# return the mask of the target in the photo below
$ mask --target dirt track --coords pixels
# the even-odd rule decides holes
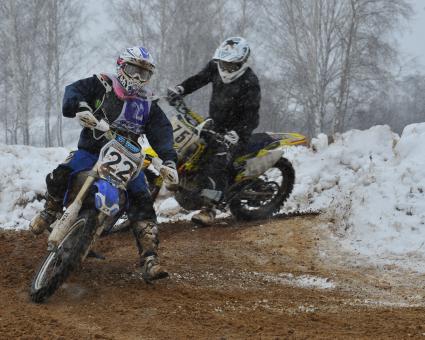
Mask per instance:
[[[229,221],[207,228],[193,228],[189,222],[161,226],[161,253],[163,263],[171,273],[171,277],[153,285],[147,285],[134,273],[137,257],[134,242],[130,234],[120,234],[101,239],[94,248],[106,256],[106,260],[88,259],[80,272],[75,274],[45,305],[35,305],[28,300],[28,288],[34,271],[45,251],[46,237],[37,238],[26,232],[0,232],[0,339],[48,339],[52,338],[73,339],[244,339],[249,338],[276,339],[347,338],[388,339],[425,338],[424,276],[394,267],[372,268],[357,264],[356,260],[334,248],[326,229],[318,227],[321,217],[300,217],[294,218],[259,222],[242,225]]]

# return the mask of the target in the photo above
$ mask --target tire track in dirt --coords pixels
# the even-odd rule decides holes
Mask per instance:
[[[95,246],[95,250],[105,255],[107,260],[88,259],[80,272],[76,273],[46,304],[36,305],[29,302],[28,291],[32,276],[45,251],[46,236],[36,238],[28,232],[0,231],[0,339],[20,338],[33,339],[58,338],[77,339],[165,339],[188,338],[202,339],[241,338],[281,339],[292,338],[393,338],[422,337],[425,332],[423,276],[396,268],[384,270],[356,263],[351,254],[345,253],[337,247],[320,216],[306,216],[241,224],[229,219],[207,228],[195,228],[188,222],[161,225],[161,260],[170,272],[171,278],[148,286],[135,274],[137,260],[137,251],[131,235],[126,232],[102,238]]]

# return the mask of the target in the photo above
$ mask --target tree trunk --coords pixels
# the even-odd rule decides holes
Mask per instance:
[[[54,43],[52,47],[53,47],[54,73],[54,79],[56,98],[56,106],[58,109],[56,129],[57,144],[62,147],[64,145],[63,138],[62,111],[60,110],[61,106],[61,85],[60,78],[61,66],[61,62],[59,54],[59,35],[58,8],[57,1],[53,0],[52,3],[52,13],[53,35],[53,39]]]
[[[351,0],[351,11],[350,24],[348,32],[346,39],[344,52],[344,59],[342,65],[341,76],[339,88],[339,94],[338,96],[336,110],[332,126],[332,135],[342,132],[344,128],[344,121],[347,110],[350,91],[351,67],[351,60],[352,54],[353,42],[357,33],[358,16],[357,15],[357,0]]]
[[[8,121],[9,111],[8,113],[9,107],[9,93],[8,76],[6,71],[6,73],[4,87],[4,93],[3,91],[4,97],[4,115],[5,135],[5,144],[8,144],[8,134],[9,128]]]
[[[54,19],[55,1],[49,1],[49,4],[47,12],[48,16],[47,21],[47,55],[45,77],[46,86],[45,95],[45,136],[44,141],[45,147],[52,147],[52,141],[50,127],[50,119],[52,107],[52,99],[53,95],[51,74],[52,72],[53,64],[54,44],[55,46],[54,37]]]

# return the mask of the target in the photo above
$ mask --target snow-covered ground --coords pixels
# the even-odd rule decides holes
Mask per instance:
[[[329,224],[338,240],[344,246],[379,263],[394,262],[424,272],[425,268],[423,261],[425,257],[425,155],[422,148],[425,142],[425,123],[407,126],[400,137],[392,132],[388,126],[377,126],[365,131],[353,130],[343,134],[333,144],[327,145],[327,136],[320,136],[312,141],[313,150],[302,148],[292,148],[286,156],[293,162],[297,175],[297,182],[293,194],[285,208],[290,211],[308,209],[323,211],[334,222]]]
[[[297,176],[293,193],[282,212],[309,210],[320,210],[327,217],[336,241],[348,249],[365,256],[376,263],[392,261],[425,272],[425,267],[422,263],[425,257],[425,153],[420,150],[425,143],[425,123],[406,126],[401,136],[393,133],[388,126],[377,126],[365,131],[352,130],[341,135],[332,144],[328,145],[326,136],[322,135],[312,141],[312,148],[299,147],[287,149],[286,156],[293,162]],[[60,148],[47,149],[19,146],[8,146],[2,145],[0,149],[0,161],[3,171],[0,181],[0,226],[4,228],[26,229],[29,221],[36,211],[42,208],[42,203],[35,199],[45,191],[44,178],[56,165],[66,157],[68,150]],[[168,198],[158,204],[161,219],[189,218],[181,213],[174,199]]]
[[[15,228],[20,229],[28,227],[29,220],[33,217],[35,213],[43,207],[43,203],[37,200],[37,195],[43,195],[45,191],[45,176],[59,163],[66,159],[69,151],[63,148],[39,148],[23,146],[2,145],[0,147],[0,162],[2,172],[0,176],[0,227],[5,228]]]

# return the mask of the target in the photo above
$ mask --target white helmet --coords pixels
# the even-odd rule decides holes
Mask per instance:
[[[240,77],[245,72],[248,67],[246,63],[250,54],[250,48],[247,42],[244,38],[240,37],[232,37],[225,40],[216,50],[212,59],[218,62],[218,67],[219,73],[224,83],[229,83]]]
[[[117,77],[122,86],[130,93],[142,91],[143,87],[151,78],[155,69],[155,64],[151,55],[147,49],[143,47],[131,47],[133,48],[128,48],[117,58]]]

